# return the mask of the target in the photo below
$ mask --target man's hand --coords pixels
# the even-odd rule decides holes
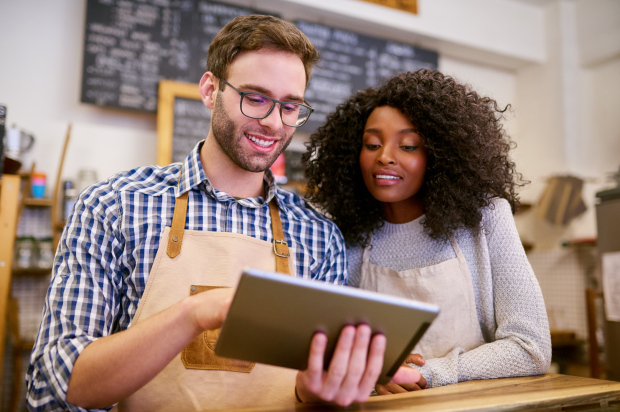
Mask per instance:
[[[196,335],[205,330],[212,330],[220,328],[227,315],[231,303],[235,292],[235,288],[217,288],[188,297],[184,303],[192,306],[191,311],[194,321],[196,331]]]
[[[403,383],[397,384],[392,382],[385,385],[376,385],[376,390],[379,395],[386,395],[398,393],[403,393],[425,389],[427,388],[427,383],[424,377],[420,376],[420,380],[416,383]],[[419,366],[424,366],[425,362],[422,356],[418,354],[410,354],[406,359],[403,367],[408,367],[412,369],[408,364],[412,363]]]
[[[342,329],[333,357],[327,372],[323,371],[323,362],[327,339],[323,333],[316,333],[312,341],[307,370],[297,373],[296,388],[299,398],[305,402],[327,401],[336,403],[341,406],[347,406],[354,402],[364,402],[369,396],[382,370],[386,339],[384,335],[376,335],[371,341],[371,328],[365,324],[357,327],[349,326]],[[414,369],[400,367],[391,382],[400,383],[417,382],[422,376]]]
[[[200,333],[208,329],[217,329],[221,326],[228,312],[235,290],[231,288],[218,288],[189,297],[163,311],[124,331],[101,338],[88,345],[76,360],[70,379],[66,397],[67,401],[87,409],[100,409],[110,406],[132,394],[151,380],[181,351]],[[161,342],[156,346],[151,342]]]

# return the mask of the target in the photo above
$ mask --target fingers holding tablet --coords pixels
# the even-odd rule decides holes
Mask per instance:
[[[347,406],[353,402],[362,402],[368,398],[382,370],[384,353],[386,345],[385,337],[381,335],[371,336],[371,328],[365,324],[357,327],[351,326],[344,327],[340,334],[328,371],[323,371],[323,362],[327,340],[324,334],[320,333],[315,334],[312,341],[307,369],[299,373],[297,377],[297,389],[300,399],[306,402],[319,401],[332,401],[342,406]]]

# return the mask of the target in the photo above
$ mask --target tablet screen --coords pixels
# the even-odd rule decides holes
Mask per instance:
[[[387,383],[402,364],[438,313],[439,309],[433,305],[345,286],[338,286],[322,282],[301,279],[276,273],[245,269],[240,279],[236,293],[223,326],[214,352],[219,356],[302,370],[306,369],[312,336],[319,331],[325,333],[328,339],[325,362],[326,369],[332,357],[339,334],[345,325],[368,324],[374,333],[383,333],[387,340],[383,369],[378,383]]]

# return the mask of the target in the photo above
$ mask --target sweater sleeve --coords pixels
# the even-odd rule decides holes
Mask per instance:
[[[551,359],[551,343],[547,316],[541,290],[520,241],[508,202],[502,199],[493,201],[491,206],[483,211],[483,221],[484,229],[480,236],[486,236],[491,270],[493,303],[496,327],[491,341],[469,352],[457,347],[443,358],[429,359],[423,367],[412,366],[419,370],[428,382],[429,387],[436,387],[468,380],[523,376],[542,374],[548,370]]]

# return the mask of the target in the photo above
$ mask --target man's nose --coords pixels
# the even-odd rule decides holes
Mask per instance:
[[[269,127],[272,130],[280,130],[283,126],[280,113],[280,108],[278,102],[276,104],[271,112],[268,116],[262,119],[259,119],[259,123],[263,126]]]

